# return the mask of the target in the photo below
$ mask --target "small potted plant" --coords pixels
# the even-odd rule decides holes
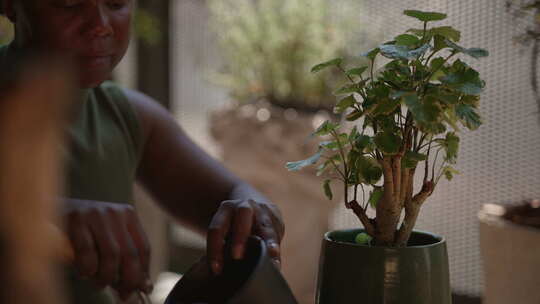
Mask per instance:
[[[325,195],[332,199],[333,193],[330,184],[336,180],[341,181],[346,205],[358,218],[364,229],[330,231],[325,234],[321,256],[317,299],[318,303],[352,303],[360,297],[368,303],[451,303],[446,245],[444,238],[432,234],[413,230],[422,205],[433,193],[441,178],[446,177],[449,181],[458,171],[453,167],[457,158],[460,129],[476,130],[481,124],[478,108],[482,90],[485,84],[478,72],[461,59],[468,57],[478,58],[488,56],[488,51],[478,48],[466,48],[459,45],[460,32],[449,26],[427,27],[432,22],[445,19],[447,14],[407,10],[403,14],[422,21],[420,29],[411,29],[363,55],[371,61],[371,65],[346,67],[344,59],[338,58],[313,66],[312,73],[334,66],[349,82],[335,92],[340,98],[334,109],[336,113],[343,113],[345,118],[342,122],[324,121],[313,134],[323,137],[316,154],[305,160],[287,163],[287,168],[294,171],[312,165],[317,165],[318,175],[326,176],[323,185]],[[380,69],[374,71],[375,62],[380,56],[387,60]],[[368,206],[374,209],[375,217],[369,217]]]

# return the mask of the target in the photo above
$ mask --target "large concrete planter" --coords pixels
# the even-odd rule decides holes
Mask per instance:
[[[378,304],[452,304],[449,275],[449,269],[446,242],[442,237],[427,233],[415,231],[411,236],[408,247],[394,248],[359,245],[354,243],[355,236],[364,230],[359,229],[331,231],[325,234],[322,248],[317,298],[317,304],[350,304],[355,303]]]
[[[285,167],[285,162],[304,159],[316,152],[318,143],[316,139],[310,140],[309,136],[313,131],[313,122],[315,114],[297,114],[298,116],[288,120],[282,109],[249,105],[221,110],[213,113],[211,119],[211,134],[218,144],[224,164],[237,175],[253,185],[279,206],[282,212],[286,227],[285,237],[282,246],[282,272],[300,303],[312,303],[315,295],[318,260],[321,241],[320,237],[328,230],[328,218],[336,203],[327,200],[323,194],[321,180],[310,169],[299,172],[289,172]]]
[[[504,207],[490,204],[485,206],[479,213],[480,227],[480,242],[483,261],[485,283],[484,298],[484,304],[505,304],[509,303],[530,304],[540,304],[540,290],[539,286],[540,268],[540,229],[515,224],[503,218]]]

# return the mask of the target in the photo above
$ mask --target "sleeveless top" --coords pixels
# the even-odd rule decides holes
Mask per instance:
[[[71,124],[67,130],[68,140],[63,148],[64,154],[65,178],[64,197],[71,198],[107,202],[133,204],[133,186],[136,176],[136,172],[142,149],[142,138],[139,121],[134,110],[128,101],[121,88],[111,82],[106,82],[97,87],[81,91],[76,101],[76,117],[72,117]],[[114,303],[108,290],[98,290],[90,283],[78,277],[73,269],[67,269],[66,273],[67,279],[66,288],[68,303],[89,304]],[[0,74],[15,69],[13,58],[18,57],[14,50],[9,46],[0,47]],[[0,79],[0,88],[3,80],[5,85],[6,76]]]

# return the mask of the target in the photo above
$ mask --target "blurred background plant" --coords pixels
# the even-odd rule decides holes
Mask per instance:
[[[506,8],[516,19],[525,20],[528,24],[525,28],[525,32],[521,33],[513,38],[518,43],[524,46],[532,46],[530,78],[531,84],[536,102],[540,110],[540,94],[538,86],[538,77],[537,73],[538,67],[538,58],[540,54],[540,0],[506,0]]]
[[[333,75],[306,77],[305,73],[314,64],[323,58],[340,57],[350,58],[352,46],[364,43],[369,40],[370,34],[361,32],[362,25],[357,13],[361,6],[361,1],[345,0],[347,10],[338,10],[327,0],[290,0],[286,1],[266,0],[210,0],[208,4],[211,12],[211,27],[217,35],[223,61],[223,65],[211,77],[212,81],[228,89],[231,97],[236,101],[242,104],[255,102],[263,99],[276,106],[312,112],[322,109],[331,110],[335,101],[331,89]],[[345,33],[351,33],[352,29],[357,29],[355,37],[347,37]]]

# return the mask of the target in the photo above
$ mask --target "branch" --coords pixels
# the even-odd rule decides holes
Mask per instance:
[[[374,225],[367,215],[363,208],[360,206],[356,200],[347,203],[347,208],[352,209],[352,210],[359,219],[363,225],[366,231],[370,236],[375,237],[376,233],[376,230]]]

